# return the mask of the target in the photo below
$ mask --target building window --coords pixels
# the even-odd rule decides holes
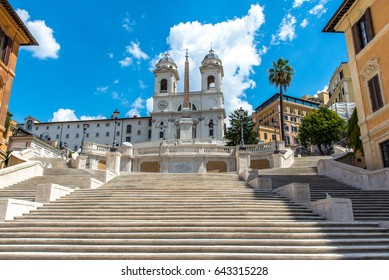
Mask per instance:
[[[32,120],[28,120],[30,121],[27,121],[27,130],[32,130],[32,126],[33,124]]]
[[[149,119],[149,126],[152,126],[152,119]]]
[[[100,127],[100,124],[98,122],[97,127]]]
[[[85,136],[87,138],[89,138],[89,133],[86,133]]]
[[[292,126],[292,131],[297,133],[298,131],[298,127],[296,127]]]
[[[56,139],[59,139],[59,134],[57,134],[56,137]]]
[[[77,138],[79,138],[79,134],[77,132],[76,137]]]
[[[212,76],[208,76],[207,81],[208,89],[214,89],[215,87],[215,77],[211,75]]]
[[[126,137],[126,142],[130,142],[129,143],[131,142],[131,137]]]
[[[344,75],[344,74],[342,69],[339,73],[340,79],[341,81],[343,79]]]
[[[372,40],[374,36],[371,18],[370,9],[368,8],[360,19],[352,28],[353,37],[355,50],[357,55],[371,40]]]
[[[389,166],[389,140],[386,141],[381,143],[380,144],[381,149],[382,153],[383,161],[384,168],[388,168]]]
[[[108,132],[106,132],[106,137],[109,137],[110,133]]]
[[[150,130],[148,130],[148,138],[151,139],[152,131]]]
[[[57,129],[60,129],[60,126],[58,124]]]
[[[66,134],[65,138],[68,139],[69,138],[69,134]]]
[[[78,146],[76,144],[74,147],[74,151],[77,151],[78,150]]]
[[[117,131],[116,134],[118,136],[120,136],[120,131]]]
[[[160,85],[160,91],[166,93],[167,91],[167,79],[162,79]]]
[[[106,123],[106,127],[109,127],[110,125],[110,123]]]
[[[131,125],[127,125],[126,132],[127,134],[131,133],[132,129],[132,126]]]
[[[383,107],[383,102],[381,90],[380,83],[378,75],[375,75],[374,77],[369,80],[368,79],[367,85],[368,83],[368,87],[370,98],[372,110],[374,112],[378,110]]]
[[[287,124],[285,127],[285,131],[289,131],[289,126]]]
[[[46,130],[49,130],[49,126],[46,126]]]
[[[159,133],[159,137],[160,139],[164,139],[164,131],[160,131]]]
[[[288,120],[289,119],[287,115],[284,115],[284,118],[287,122]]]
[[[297,144],[295,145],[299,144],[298,138],[294,137],[294,144]]]
[[[96,132],[96,137],[99,137],[99,132]]]
[[[5,34],[1,28],[0,29],[0,58],[3,63],[7,65],[8,65],[9,60],[11,52],[12,52],[12,40]]]
[[[141,121],[139,119],[138,121],[138,125],[141,125]]]
[[[67,125],[68,130],[70,127],[70,125]]]
[[[137,133],[137,135],[141,135],[141,130],[138,130]]]
[[[268,138],[268,134],[266,133],[264,133],[264,139],[267,140]]]
[[[296,117],[291,117],[291,121],[293,122],[297,122],[297,121]]]
[[[77,128],[80,128],[80,126],[81,125],[77,124]]]
[[[38,127],[36,127],[36,132],[38,129]]]

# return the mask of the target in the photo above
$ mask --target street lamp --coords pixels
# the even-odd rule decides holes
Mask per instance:
[[[111,117],[111,118],[115,120],[114,125],[114,135],[113,142],[112,146],[110,150],[111,152],[115,152],[117,151],[116,144],[116,127],[118,122],[117,121],[118,117],[120,113],[116,108]]]
[[[84,142],[86,131],[89,126],[89,124],[88,123],[84,123],[83,126],[83,135],[81,143],[81,148],[80,155],[84,155],[84,151],[83,153],[84,147]]]
[[[240,120],[241,137],[240,147],[238,148],[241,150],[245,150],[244,144],[243,127],[243,116],[245,111],[241,106],[239,110],[238,108],[238,113]]]
[[[278,154],[280,151],[279,152],[279,147],[277,139],[276,135],[277,137],[276,129],[277,127],[274,123],[274,133],[275,145],[275,149],[274,154]]]

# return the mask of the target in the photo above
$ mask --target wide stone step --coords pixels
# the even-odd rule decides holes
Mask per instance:
[[[362,253],[346,253],[308,254],[287,254],[267,253],[263,254],[245,253],[166,253],[100,253],[93,254],[87,253],[59,253],[55,252],[51,253],[31,252],[13,252],[15,253],[0,252],[0,259],[7,260],[83,260],[357,260],[380,259],[384,260],[388,259],[388,253],[370,253],[366,252]]]

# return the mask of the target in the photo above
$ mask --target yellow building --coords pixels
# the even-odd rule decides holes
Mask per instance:
[[[323,32],[342,32],[345,34],[349,60],[349,65],[361,132],[361,138],[363,145],[367,168],[372,170],[389,167],[389,50],[389,5],[388,0],[344,0],[338,9],[323,29]]]
[[[330,107],[335,103],[346,102],[350,103],[351,102],[355,102],[355,100],[350,70],[348,63],[342,62],[339,67],[338,66],[330,80],[328,89],[329,93],[329,99],[326,105]]]
[[[7,0],[0,0],[0,162],[4,161],[6,155],[7,145],[7,140],[6,142],[7,135],[5,126],[12,85],[15,75],[15,70],[19,47],[25,45],[37,45],[36,41],[11,6]]]
[[[293,97],[287,95],[283,95],[284,118],[285,144],[292,146],[299,146],[298,136],[299,128],[303,118],[313,110],[319,108],[320,104],[316,102]],[[280,127],[280,94],[276,94],[256,108],[252,115],[252,119],[254,124],[254,130],[257,134],[261,142],[268,142],[274,140],[274,127],[276,127],[277,140],[280,140],[280,133],[278,128]]]

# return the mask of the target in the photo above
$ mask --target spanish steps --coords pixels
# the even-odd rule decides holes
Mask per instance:
[[[128,173],[119,176],[97,189],[80,189],[70,194],[11,221],[0,223],[0,259],[148,259],[387,259],[389,255],[389,230],[380,226],[376,221],[332,222],[327,221],[302,205],[298,205],[270,191],[255,191],[247,186],[236,174],[228,173],[187,174]],[[32,200],[35,181],[50,182],[54,177],[76,187],[77,182],[88,175],[88,172],[70,169],[60,166],[53,166],[43,177],[31,179],[0,191],[1,195],[12,197],[12,190],[17,190],[14,195],[21,198],[20,189],[26,189],[31,193],[26,198]],[[319,183],[312,195],[317,199],[323,195]],[[273,184],[288,183],[287,174],[279,177]],[[327,191],[334,183],[325,182],[323,186]],[[301,180],[315,175],[297,175]],[[295,171],[307,168],[295,166]],[[350,190],[349,194],[357,190],[344,186]],[[73,181],[66,181],[68,177],[73,177]]]

